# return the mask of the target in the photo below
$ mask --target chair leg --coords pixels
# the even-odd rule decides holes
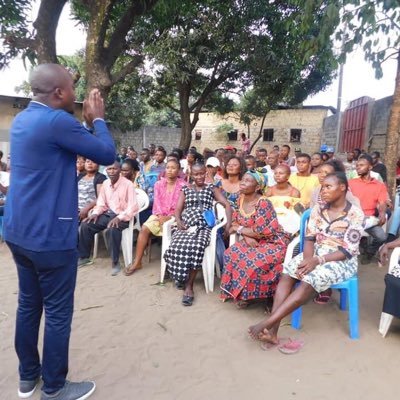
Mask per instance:
[[[351,280],[349,290],[349,321],[350,339],[359,339],[359,315],[358,292],[358,281],[357,279]]]
[[[339,289],[340,295],[340,309],[343,311],[347,310],[348,301],[347,300],[347,290],[345,289]]]
[[[385,337],[389,329],[393,319],[394,318],[393,315],[383,312],[381,314],[379,329],[379,332],[382,334],[383,338]]]
[[[302,307],[299,307],[292,313],[291,318],[291,324],[292,328],[296,329],[300,329],[301,328],[302,312]]]
[[[95,260],[97,258],[98,250],[98,243],[99,233],[97,233],[96,235],[95,233],[94,240],[93,255],[92,259]]]

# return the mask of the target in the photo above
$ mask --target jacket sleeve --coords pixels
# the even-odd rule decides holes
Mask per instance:
[[[76,119],[64,111],[60,111],[55,117],[52,122],[54,133],[55,141],[58,146],[73,153],[81,155],[101,165],[110,165],[115,161],[116,155],[116,151],[113,139],[103,119],[98,119],[94,121],[94,134],[89,133]]]

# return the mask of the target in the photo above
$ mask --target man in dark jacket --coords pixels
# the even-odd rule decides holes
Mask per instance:
[[[66,382],[68,367],[68,353],[77,270],[78,204],[76,168],[77,153],[100,164],[111,164],[115,157],[115,145],[104,121],[104,105],[98,89],[93,90],[83,106],[86,123],[94,128],[94,135],[90,134],[72,115],[75,99],[73,79],[66,69],[57,64],[41,64],[33,71],[29,79],[34,97],[28,107],[16,116],[11,127],[11,167],[13,175],[8,192],[4,220],[4,237],[13,255],[17,268],[19,283],[19,293],[16,323],[15,346],[19,361],[20,382],[18,392],[20,397],[26,398],[32,395],[41,376],[44,382],[41,399],[66,400],[86,399],[95,389],[95,382]],[[42,363],[37,349],[40,322],[43,308],[45,312],[45,330]]]

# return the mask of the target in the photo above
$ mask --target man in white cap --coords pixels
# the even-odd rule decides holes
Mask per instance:
[[[214,157],[209,157],[206,162],[207,171],[206,182],[207,183],[216,185],[215,184],[222,179],[220,175],[218,173],[220,169],[220,162],[218,158]]]
[[[334,154],[335,150],[334,147],[330,146],[328,146],[326,152],[330,160],[333,159],[334,159]]]

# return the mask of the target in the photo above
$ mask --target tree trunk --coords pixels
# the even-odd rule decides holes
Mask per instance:
[[[190,146],[192,138],[192,130],[197,122],[193,124],[190,119],[190,110],[189,106],[190,94],[190,83],[181,83],[178,90],[179,92],[180,109],[181,123],[181,136],[180,140],[179,147],[184,150],[188,150]],[[197,118],[198,121],[198,115]]]
[[[67,0],[42,0],[39,9],[38,15],[33,25],[36,30],[35,44],[34,44],[38,59],[38,64],[47,63],[57,63],[56,40],[56,32],[60,15]]]
[[[252,151],[257,142],[260,140],[263,135],[263,128],[266,117],[269,112],[269,110],[267,110],[264,114],[262,119],[260,128],[258,136],[256,137],[249,150],[249,154],[251,154]]]
[[[389,193],[394,196],[396,185],[396,171],[398,156],[398,145],[400,129],[400,50],[397,59],[397,70],[395,84],[395,88],[393,96],[393,101],[390,112],[387,131],[385,154],[385,164],[387,168],[388,178],[388,185]]]

